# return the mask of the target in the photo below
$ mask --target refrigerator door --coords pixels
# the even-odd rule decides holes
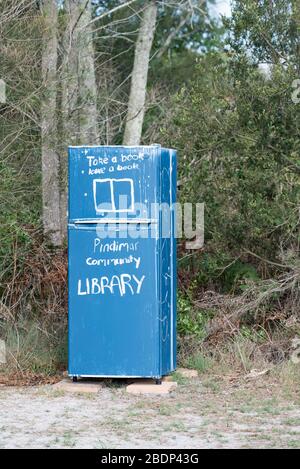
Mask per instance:
[[[107,238],[103,239],[97,235],[97,225],[82,225],[74,224],[69,227],[69,374],[79,376],[134,377],[161,377],[161,370],[159,264],[158,248],[159,250],[158,224],[141,224],[137,226],[141,233],[141,238],[119,239],[121,226],[102,225],[101,229],[106,230]]]
[[[159,169],[161,150],[159,145],[144,147],[69,147],[69,185],[70,189],[69,206],[69,222],[96,222],[107,217],[119,219],[136,219],[147,220],[151,219],[150,207],[152,203],[157,202],[159,191]]]
[[[162,374],[167,374],[176,368],[176,249],[175,226],[175,211],[173,206],[176,202],[176,151],[162,148],[161,155],[160,178],[160,195],[161,209],[159,213],[159,250],[160,286],[160,292],[161,298],[160,302],[161,308],[161,352]]]

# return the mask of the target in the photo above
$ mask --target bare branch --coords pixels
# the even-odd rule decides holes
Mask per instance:
[[[111,15],[116,12],[124,8],[129,6],[138,0],[130,0],[126,2],[121,4],[114,8],[93,19],[87,24],[83,25],[80,29],[79,27],[79,31],[104,18]]]

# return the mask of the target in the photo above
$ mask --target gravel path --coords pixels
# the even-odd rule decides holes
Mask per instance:
[[[0,388],[0,448],[137,448],[272,448],[300,448],[300,402],[292,398],[288,401],[284,398],[278,397],[276,389],[261,381],[260,385],[223,387],[209,381],[204,384],[197,379],[180,385],[172,395],[157,397],[134,396],[126,394],[125,389],[104,387],[98,394],[84,395],[67,394],[48,386],[28,388]]]

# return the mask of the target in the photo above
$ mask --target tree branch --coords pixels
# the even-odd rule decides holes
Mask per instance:
[[[138,0],[129,0],[125,3],[121,4],[107,12],[106,12],[99,16],[93,19],[87,24],[84,25],[80,30],[85,28],[90,25],[118,11],[123,8],[130,6],[132,4]]]

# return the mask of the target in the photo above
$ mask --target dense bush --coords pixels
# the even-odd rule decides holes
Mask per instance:
[[[181,185],[180,197],[182,201],[204,202],[206,210],[205,220],[206,250],[220,257],[221,267],[241,258],[248,263],[250,252],[276,263],[281,249],[287,249],[298,244],[299,198],[299,107],[293,103],[291,97],[294,74],[282,66],[274,67],[267,77],[256,67],[244,61],[238,63],[225,56],[212,55],[203,59],[198,66],[198,77],[193,84],[191,90],[184,89],[178,98],[176,118],[169,139],[180,151],[179,166]],[[245,272],[245,265],[238,263]],[[256,274],[250,269],[248,274]]]
[[[241,315],[254,327],[266,327],[266,315],[277,325],[293,314],[299,322],[299,270],[295,266],[299,257],[299,222],[300,170],[299,149],[300,105],[292,101],[293,83],[299,76],[299,7],[297,2],[255,2],[234,2],[233,16],[226,23],[230,31],[222,53],[209,53],[200,58],[191,84],[182,89],[173,102],[175,111],[164,131],[167,143],[179,149],[180,202],[205,202],[205,247],[200,253],[182,254],[180,262],[179,323],[181,332],[191,333],[191,320],[196,326],[195,336],[201,339],[204,335],[198,331],[194,318],[201,317],[206,332],[213,310],[221,327],[211,328],[218,331],[223,327],[230,329],[230,320],[236,319],[230,330],[237,332]],[[202,303],[203,292],[209,289],[225,294],[224,301],[212,299]],[[190,281],[194,282],[193,299],[188,286]],[[236,294],[236,300],[228,300],[227,294]],[[228,319],[220,320],[220,315],[228,314]],[[188,282],[183,281],[188,274]]]

